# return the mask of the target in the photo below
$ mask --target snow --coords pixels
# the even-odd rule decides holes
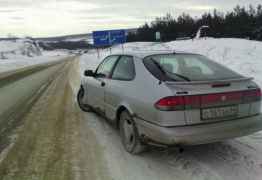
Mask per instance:
[[[98,142],[102,149],[108,171],[111,177],[107,179],[122,180],[160,180],[224,180],[228,179],[233,180],[262,180],[262,132],[245,137],[214,144],[186,147],[185,152],[181,154],[175,149],[164,150],[151,147],[150,151],[138,156],[131,155],[125,151],[121,143],[118,131],[102,118],[93,113],[84,113],[85,129],[92,130]],[[201,39],[177,41],[166,43],[142,42],[128,43],[124,45],[124,51],[135,51],[156,50],[160,52],[164,50],[184,51],[202,54],[246,76],[254,77],[256,82],[262,87],[262,42],[239,39],[218,39],[208,38],[206,39]],[[68,52],[58,51],[43,52],[40,56],[30,57],[18,54],[8,59],[0,59],[0,72],[8,71],[13,69],[60,59],[68,56]],[[80,57],[80,71],[82,75],[85,69],[95,69],[100,62],[108,55],[112,53],[121,53],[123,50],[121,45],[112,47],[111,52],[109,49],[101,50],[98,57],[97,50],[92,50]],[[0,51],[9,51],[12,49],[17,49],[16,45],[12,44],[12,48],[2,45],[0,41]],[[87,137],[86,141],[87,145],[91,141]]]
[[[41,53],[41,49],[39,46],[37,42],[30,39],[18,39],[14,40],[10,40],[0,41],[0,59],[7,59],[16,57],[20,56],[21,57],[29,57],[40,56],[42,52]]]
[[[185,152],[181,154],[175,149],[162,149],[152,148],[148,151],[138,156],[131,155],[124,150],[118,131],[113,127],[104,119],[93,113],[88,113],[85,115],[86,129],[92,129],[100,145],[103,150],[109,172],[113,180],[131,180],[135,179],[148,180],[213,180],[249,180],[262,180],[262,137],[260,133],[242,138],[218,143],[188,147],[185,147]]]
[[[86,129],[91,128],[103,150],[109,172],[114,180],[131,180],[135,179],[142,180],[157,180],[161,179],[166,180],[223,180],[227,179],[234,180],[262,180],[262,132],[245,137],[214,144],[186,147],[184,153],[180,154],[175,150],[169,150],[153,149],[139,156],[134,156],[127,153],[122,146],[118,131],[102,118],[92,113],[85,113]],[[126,51],[163,50],[171,50],[191,52],[202,54],[248,77],[254,77],[256,82],[262,87],[262,42],[239,39],[218,39],[209,38],[205,39],[201,39],[177,41],[162,44],[149,42],[144,42],[128,43],[124,45]],[[81,57],[80,63],[81,73],[86,69],[95,69],[105,56],[115,53],[123,52],[121,46],[114,46],[111,50],[107,49],[100,51],[99,58],[96,50],[91,51]]]
[[[18,39],[14,40],[4,40],[0,41],[0,72],[2,72],[12,70],[19,68],[21,68],[32,65],[39,64],[56,60],[66,57],[69,55],[68,51],[64,50],[47,51],[43,51],[39,46],[37,42],[30,39]]]
[[[128,43],[124,45],[124,51],[145,51],[150,50],[159,51],[163,50],[183,51],[192,53],[196,53],[204,55],[215,61],[228,67],[239,73],[244,75],[248,77],[254,77],[256,82],[262,87],[262,42],[246,40],[242,39],[232,39],[228,38],[220,39],[206,38],[208,39],[199,39],[191,40],[175,41],[167,43],[142,42]],[[82,57],[82,71],[84,67],[94,69],[105,56],[110,55],[110,51],[111,50],[107,49],[100,52],[100,58],[97,58],[97,52],[94,50],[87,54]],[[111,53],[121,53],[122,49],[121,45],[112,48]]]
[[[58,51],[52,51],[48,52],[43,52],[41,56],[31,57],[18,56],[14,57],[11,59],[0,60],[0,73],[17,69],[33,65],[40,64],[57,60],[67,57],[68,57],[68,54],[64,52]]]
[[[22,68],[27,66],[49,62],[63,58],[68,56],[68,52],[66,51],[58,50],[60,51],[44,51],[38,46],[37,42],[35,42],[29,39],[18,39],[16,40],[8,40],[0,41],[0,72],[3,72],[13,70],[18,68]]]

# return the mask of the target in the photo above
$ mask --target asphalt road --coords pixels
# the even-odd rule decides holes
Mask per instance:
[[[78,58],[69,58],[64,61],[46,68],[41,68],[25,77],[13,81],[0,88],[1,93],[0,98],[5,99],[6,104],[1,107],[1,126],[1,137],[0,141],[2,146],[0,160],[0,179],[10,180],[11,179],[23,180],[38,179],[54,180],[89,179],[103,179],[103,164],[97,161],[101,156],[95,142],[91,132],[80,133],[81,126],[80,122],[82,114],[76,104],[73,91],[77,91],[80,81],[78,70]],[[82,138],[87,138],[91,140],[87,144],[79,143]]]

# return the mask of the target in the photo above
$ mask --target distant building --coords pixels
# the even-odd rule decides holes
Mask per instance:
[[[195,39],[196,38],[206,37],[210,36],[210,27],[206,25],[202,26],[201,26],[197,32]]]

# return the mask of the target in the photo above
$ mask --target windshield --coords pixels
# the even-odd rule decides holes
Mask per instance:
[[[156,77],[160,80],[173,81],[200,81],[219,80],[232,79],[241,78],[244,77],[223,66],[203,56],[194,54],[162,54],[160,55],[155,55],[149,56],[144,59],[144,63],[147,69]]]

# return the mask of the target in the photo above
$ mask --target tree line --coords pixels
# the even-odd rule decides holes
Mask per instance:
[[[254,40],[258,40],[262,41],[262,4],[255,7],[250,4],[248,8],[237,6],[230,12],[224,13],[220,12],[215,9],[213,12],[205,13],[199,18],[193,18],[188,14],[184,13],[176,18],[169,14],[163,17],[158,17],[154,21],[150,23],[146,23],[137,29],[137,33],[129,33],[127,39],[129,42],[136,41],[155,41],[155,32],[161,32],[161,41],[170,41],[175,40],[179,38],[191,37],[191,38],[195,37],[197,30],[202,26],[209,26],[209,30],[208,34],[213,37],[220,38],[224,37],[225,38],[233,37],[234,38],[245,38]]]

